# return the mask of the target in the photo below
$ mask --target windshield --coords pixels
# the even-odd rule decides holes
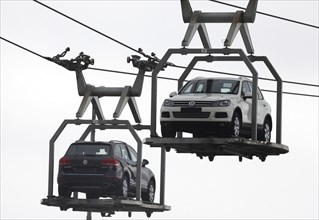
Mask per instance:
[[[179,94],[198,93],[208,93],[227,94],[237,94],[239,90],[239,81],[235,80],[208,80],[204,79],[206,80],[193,80],[188,82],[181,90]]]
[[[66,154],[66,155],[79,156],[100,156],[98,155],[105,156],[110,155],[110,147],[109,145],[89,144],[81,144],[77,145],[71,145]]]

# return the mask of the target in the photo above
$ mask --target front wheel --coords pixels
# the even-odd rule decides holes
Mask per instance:
[[[155,184],[153,180],[150,180],[149,184],[148,185],[147,192],[143,193],[142,194],[142,200],[145,201],[152,203],[154,202],[155,194]]]
[[[241,132],[241,127],[242,123],[240,114],[238,112],[234,112],[232,119],[231,124],[229,131],[229,135],[232,137],[239,137]]]
[[[162,125],[161,128],[162,137],[175,137],[176,135],[176,130],[175,130],[168,126]]]

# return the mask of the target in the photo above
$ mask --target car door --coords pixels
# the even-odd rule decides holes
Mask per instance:
[[[141,170],[141,187],[145,189],[146,187],[147,189],[148,183],[148,179],[149,175],[148,170],[144,167],[142,167]],[[135,150],[130,146],[128,144],[128,147],[132,160],[136,161],[137,164],[137,154]]]
[[[135,191],[136,187],[136,177],[137,165],[137,161],[135,157],[131,155],[129,148],[129,146],[123,143],[122,145],[121,143],[121,147],[123,158],[126,162],[129,170],[130,171],[131,179],[130,183],[131,189]]]
[[[128,149],[125,143],[117,143],[116,146],[118,148],[120,152],[116,154],[119,154],[122,162],[122,164],[125,170],[128,170],[130,174],[130,191],[134,191],[136,187],[136,163],[131,160],[131,157]]]
[[[266,101],[265,101],[261,92],[259,88],[257,90],[257,100],[258,98],[257,107],[257,124],[262,125],[264,123],[264,119],[267,111],[268,111],[268,105]],[[249,83],[252,89],[252,84],[250,81]]]
[[[249,85],[249,81],[244,81],[242,82],[241,93],[241,97],[244,99],[241,99],[240,104],[240,105],[242,112],[242,119],[243,127],[247,126],[251,124],[252,112],[252,99],[250,98],[245,99],[243,98],[245,95],[252,94],[251,86]]]

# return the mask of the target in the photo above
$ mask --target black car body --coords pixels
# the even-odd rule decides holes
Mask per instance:
[[[79,142],[72,143],[64,156],[59,160],[58,186],[59,196],[70,197],[72,192],[81,192],[86,193],[87,198],[110,197],[116,196],[119,197],[135,197],[136,193],[137,179],[136,180],[137,164],[137,153],[132,147],[125,143],[120,141],[100,142],[91,142],[77,141]],[[141,183],[142,197],[143,201],[153,202],[155,194],[155,177],[152,171],[145,167],[149,162],[144,159],[142,163],[141,176]]]

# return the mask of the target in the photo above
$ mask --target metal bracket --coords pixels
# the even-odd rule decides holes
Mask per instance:
[[[142,91],[145,73],[147,71],[151,71],[155,68],[159,61],[153,52],[151,56],[144,54],[142,49],[139,49],[139,52],[147,58],[147,60],[140,60],[140,56],[134,55],[126,60],[129,62],[127,63],[132,62],[133,66],[138,68],[139,70],[134,83],[132,87],[131,86],[119,87],[107,87],[101,86],[97,87],[86,83],[84,76],[82,71],[88,68],[88,66],[94,64],[94,60],[90,58],[90,56],[86,55],[82,52],[74,59],[69,60],[65,59],[61,60],[60,58],[65,56],[68,51],[70,51],[70,48],[68,48],[63,52],[53,57],[54,58],[47,57],[46,59],[55,63],[71,71],[75,71],[79,96],[83,96],[83,98],[79,108],[76,114],[76,118],[81,118],[84,114],[89,104],[92,103],[93,107],[93,110],[99,119],[104,119],[104,117],[101,106],[99,100],[100,97],[109,96],[120,96],[120,98],[114,113],[113,114],[114,119],[119,118],[126,104],[128,103],[136,123],[141,123],[141,118],[138,109],[136,101],[134,97],[138,97],[141,95]],[[161,68],[163,69],[169,64],[166,64]]]
[[[192,16],[187,30],[185,34],[184,38],[182,42],[182,47],[189,46],[189,45],[196,31],[198,30],[202,43],[205,49],[206,48],[211,48],[210,42],[205,23],[198,23],[198,19],[200,15],[201,12],[199,11],[195,11]]]
[[[104,120],[104,117],[100,102],[98,97],[94,96],[90,96],[91,92],[91,88],[92,87],[88,86],[84,95],[81,103],[76,115],[77,118],[81,118],[86,110],[89,104],[92,103],[93,107],[93,109],[99,120]]]
[[[118,104],[114,113],[113,114],[113,118],[118,118],[121,114],[126,104],[129,103],[130,108],[136,123],[141,123],[141,119],[136,102],[135,97],[129,97],[128,94],[131,87],[126,85],[119,100]]]
[[[249,32],[247,23],[253,23],[255,19],[258,0],[250,0],[245,11],[238,11],[234,13],[229,13],[225,12],[219,13],[209,12],[193,11],[189,2],[189,0],[181,0],[182,15],[184,23],[189,23],[189,25],[184,38],[182,42],[182,47],[189,46],[189,45],[197,29],[198,31],[204,48],[211,48],[206,28],[205,23],[232,23],[230,28],[224,44],[225,47],[231,46],[239,30],[240,30],[246,49],[249,54],[253,54],[254,50]]]

